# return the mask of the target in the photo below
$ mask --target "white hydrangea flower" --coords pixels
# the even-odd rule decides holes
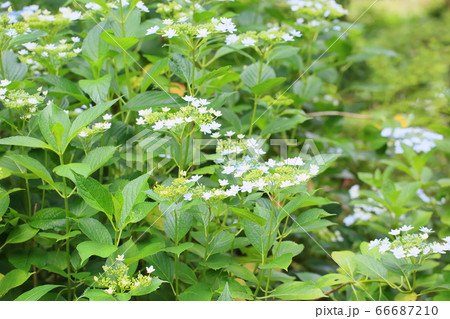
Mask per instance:
[[[149,35],[154,34],[159,30],[159,26],[156,25],[146,30],[146,35]]]
[[[256,40],[250,37],[247,37],[243,39],[242,38],[241,42],[245,47],[254,46],[256,44]]]
[[[136,5],[137,8],[142,11],[148,13],[149,11],[149,10],[145,5],[143,2],[144,1],[139,1]]]

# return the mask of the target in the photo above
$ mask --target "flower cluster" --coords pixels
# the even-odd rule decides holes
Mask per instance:
[[[107,8],[102,7],[102,6],[95,2],[89,2],[85,4],[85,8],[92,11],[101,11],[105,10],[106,11],[110,9],[118,9],[120,4],[122,4],[122,7],[126,7],[130,4],[129,1],[125,0],[119,1],[121,0],[114,0],[116,1],[106,2],[106,4]],[[137,8],[141,11],[144,12],[148,13],[150,11],[149,10],[145,5],[143,1],[138,1],[135,6]]]
[[[11,81],[5,79],[0,81],[0,101],[7,107],[18,112],[21,119],[29,119],[35,115],[37,111],[37,107],[42,104],[46,97],[47,92],[42,90],[40,87],[35,94],[31,94],[21,89],[10,89],[6,88],[11,84]]]
[[[316,0],[312,1],[300,0],[288,0],[287,3],[291,8],[292,11],[298,16],[297,20],[297,24],[303,24],[306,18],[309,22],[310,27],[316,27],[322,24],[326,23],[327,20],[331,20],[339,18],[345,15],[349,12],[334,0]]]
[[[265,45],[264,46],[293,41],[297,38],[302,37],[302,33],[299,31],[292,28],[285,30],[278,27],[274,27],[264,31],[258,32],[254,31],[250,31],[243,33],[239,35],[233,34],[228,35],[225,40],[226,45],[230,45],[239,44],[245,47],[253,47],[261,45]]]
[[[154,130],[162,130],[183,131],[186,125],[198,125],[200,131],[205,134],[213,134],[213,131],[217,131],[222,125],[215,121],[217,117],[222,116],[221,112],[207,107],[211,103],[205,99],[200,99],[189,96],[184,96],[183,99],[189,104],[172,113],[170,107],[164,107],[159,111],[154,112],[151,108],[139,111],[139,117],[136,121],[136,125],[143,125],[150,124]]]
[[[110,120],[112,119],[112,115],[110,114],[106,114],[102,116],[103,122],[98,122],[94,123],[91,127],[86,127],[77,135],[83,138],[90,137],[91,137],[99,133],[101,133],[109,129],[111,126]]]
[[[80,20],[82,17],[82,13],[79,11],[75,11],[68,7],[63,7],[59,8],[59,13],[53,14],[49,11],[45,9],[40,9],[38,5],[30,5],[32,6],[25,7],[20,11],[15,12],[14,15],[15,21],[21,19],[29,25],[29,27],[36,29],[52,30],[53,28],[57,29],[66,27],[73,21]]]
[[[80,53],[82,49],[78,47],[75,48],[81,41],[79,37],[72,37],[70,42],[65,39],[59,41],[58,43],[41,45],[35,42],[30,42],[22,44],[23,48],[18,51],[19,59],[33,70],[38,70],[45,69],[47,65],[51,65],[55,68],[59,68],[68,62]]]
[[[11,23],[12,19],[8,13],[8,15],[4,14],[0,14],[0,38],[3,45],[7,42],[16,37],[19,35],[29,33],[31,30],[27,23],[21,22]]]
[[[387,210],[376,203],[371,197],[366,200],[371,204],[366,204],[358,203],[353,205],[353,214],[347,216],[342,220],[346,226],[350,226],[354,224],[359,220],[366,221],[370,220],[373,216],[373,214],[380,215],[387,212]],[[349,194],[351,199],[357,199],[360,195],[360,191],[359,193],[360,186],[357,184],[352,186],[349,190]],[[382,194],[378,192],[381,197]]]
[[[395,239],[391,241],[388,238],[372,240],[369,244],[369,248],[372,249],[378,247],[379,252],[383,254],[389,251],[398,259],[413,257],[418,258],[425,258],[430,255],[438,253],[443,254],[450,250],[450,237],[443,238],[443,242],[436,242],[428,243],[427,240],[429,236],[428,234],[434,232],[426,227],[420,227],[420,234],[409,234],[408,232],[414,228],[411,226],[405,225],[400,228],[391,230],[388,234],[395,236]]]
[[[146,287],[150,285],[152,279],[150,275],[155,270],[153,266],[146,267],[147,275],[143,275],[140,273],[135,277],[131,277],[128,275],[129,267],[123,263],[124,257],[123,255],[119,255],[116,259],[116,262],[112,266],[108,266],[104,265],[103,269],[106,273],[100,277],[102,278],[93,277],[95,282],[98,287],[106,288],[104,291],[109,294],[113,295],[117,293],[126,293],[131,292],[136,289],[142,287],[142,288]]]
[[[381,132],[381,136],[386,137],[393,141],[394,147],[395,147],[394,152],[397,154],[402,154],[403,152],[402,144],[412,147],[415,152],[420,153],[420,152],[427,153],[432,149],[436,147],[435,140],[442,140],[443,136],[439,134],[433,132],[427,131],[421,128],[416,127],[402,128],[391,128],[387,127],[389,128],[384,128]]]
[[[232,34],[236,31],[236,27],[230,18],[226,18],[222,17],[218,19],[213,17],[208,23],[203,23],[198,25],[194,25],[187,21],[188,17],[183,17],[176,20],[170,19],[163,19],[164,28],[163,26],[160,30],[160,26],[156,25],[148,29],[146,35],[159,34],[163,37],[169,38],[177,37],[181,35],[184,36],[199,38],[206,38],[213,35],[227,34],[228,33]]]
[[[443,197],[439,200],[436,200],[436,199],[425,194],[426,193],[422,190],[424,189],[418,189],[416,193],[416,194],[423,202],[428,203],[435,203],[438,205],[443,205],[447,202],[446,201],[445,197]]]
[[[153,191],[160,196],[169,200],[175,201],[182,196],[184,200],[189,201],[195,198],[201,198],[205,200],[222,200],[228,197],[233,197],[239,194],[248,194],[255,191],[274,192],[280,189],[305,183],[314,176],[319,173],[319,166],[312,164],[307,168],[301,168],[306,165],[300,157],[290,158],[284,160],[278,161],[271,159],[265,162],[258,161],[258,158],[245,155],[242,159],[224,162],[218,178],[219,187],[208,188],[198,182],[204,175],[195,175],[189,178],[181,177],[177,178],[169,185],[157,185]],[[219,178],[228,175],[228,178]]]

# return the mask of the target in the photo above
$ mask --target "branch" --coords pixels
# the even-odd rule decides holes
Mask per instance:
[[[306,113],[306,115],[312,117],[331,116],[337,116],[350,117],[362,119],[373,119],[373,117],[369,115],[365,115],[361,114],[347,112],[335,111],[321,111],[323,112],[318,112]]]

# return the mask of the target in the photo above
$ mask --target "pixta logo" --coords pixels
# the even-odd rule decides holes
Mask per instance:
[[[156,168],[160,168],[167,164],[171,159],[170,145],[171,137],[162,135],[162,134],[146,129],[145,129],[126,141],[126,165],[140,171],[150,171]]]

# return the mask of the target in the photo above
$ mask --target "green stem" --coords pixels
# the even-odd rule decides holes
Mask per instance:
[[[67,270],[68,279],[67,282],[68,300],[70,301],[72,298],[71,275],[71,271],[70,248],[70,238],[67,238],[65,244],[66,248]],[[66,233],[67,235],[70,231],[69,216],[69,209],[67,191],[67,186],[66,179],[63,175],[63,194],[65,211],[66,229]],[[60,159],[60,164],[64,166],[64,161],[63,156],[62,154],[59,155]]]
[[[125,50],[122,50],[123,54],[123,60],[126,78],[127,87],[128,91],[128,98],[131,99],[132,97],[132,88],[129,74],[129,72],[127,53]],[[126,20],[124,20],[122,1],[120,1],[120,22],[122,37],[126,37],[125,28],[125,24]]]
[[[0,66],[2,78],[5,79],[5,75],[6,75],[3,63],[3,59],[2,58],[3,53],[4,52],[0,51]]]
[[[268,235],[267,246],[263,254],[261,255],[262,257],[261,265],[264,265],[266,261],[270,248],[270,244],[272,233],[273,224],[274,210],[274,202],[271,196],[271,203],[272,201],[271,210],[271,214],[269,224],[269,230]],[[261,288],[263,278],[264,280],[264,275],[265,271],[261,269],[261,271],[258,282],[257,288],[255,289],[254,296],[256,298],[259,291]],[[265,294],[266,294],[268,287],[268,283],[266,283],[266,287],[267,287]],[[270,279],[269,275],[267,280],[271,280]],[[269,273],[271,273],[271,271],[269,268]]]
[[[258,104],[259,96],[258,94],[255,94],[254,98],[254,102],[252,114],[249,131],[248,136],[251,137],[253,131],[253,127],[256,115],[257,108]],[[258,73],[257,80],[257,84],[259,84],[261,79],[262,69],[263,63],[263,59],[261,58],[259,62]]]
[[[174,262],[175,282],[175,297],[178,302],[179,290],[178,269],[179,257],[179,256],[177,253]],[[177,248],[179,243],[178,236],[178,218],[177,213],[178,212],[174,211],[175,221],[175,245]]]

